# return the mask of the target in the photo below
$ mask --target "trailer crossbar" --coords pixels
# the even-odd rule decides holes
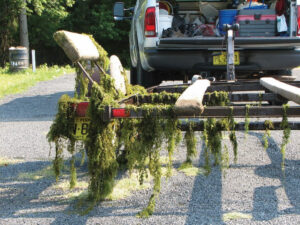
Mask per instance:
[[[203,120],[197,121],[193,120],[192,122],[190,121],[184,121],[179,124],[178,128],[183,131],[188,131],[190,128],[190,123],[192,123],[194,132],[195,131],[203,131],[204,129],[204,122]],[[269,130],[270,128],[266,126],[264,122],[250,122],[249,125],[249,130],[261,131],[265,131],[268,128]],[[238,122],[240,123],[236,123],[235,126],[234,130],[239,131],[245,131],[245,122]],[[300,122],[289,122],[289,128],[292,130],[300,130]],[[279,121],[272,123],[274,127],[270,130],[282,130],[281,126],[281,122],[277,122]],[[222,130],[226,131],[225,129]]]
[[[211,106],[209,107],[205,107],[204,111],[201,115],[187,114],[177,114],[176,117],[179,118],[226,118],[230,117],[239,118],[245,118],[246,114],[247,108],[246,106]],[[281,118],[284,113],[283,107],[279,106],[266,106],[262,107],[256,106],[252,106],[248,108],[248,114],[249,118]],[[107,106],[104,117],[107,120],[119,118],[143,118],[146,112],[144,109],[140,108],[133,109],[119,108],[112,108]],[[286,113],[288,117],[300,117],[300,106],[293,106],[286,109]],[[163,109],[152,109],[153,116],[166,117],[170,115],[170,109]]]
[[[272,93],[230,93],[229,92],[228,97],[231,102],[258,102],[258,105],[259,104],[264,101],[270,102],[271,101],[277,101],[282,100],[282,96]],[[151,104],[152,102],[152,97],[149,93],[149,95],[134,95],[121,101],[120,104],[124,103],[127,104],[138,104],[136,105],[148,103]],[[203,101],[204,105],[205,104],[209,101],[209,95],[205,94]],[[176,100],[177,99],[173,99],[173,103],[171,99],[170,102],[175,104]],[[165,102],[165,98],[164,100],[163,98],[161,103]],[[155,103],[159,103],[161,102],[157,102]]]
[[[238,81],[234,83],[218,82],[212,82],[210,87],[207,90],[207,92],[222,91],[230,92],[247,91],[265,91],[266,89],[262,86],[260,85],[259,81]],[[156,86],[149,89],[149,92],[157,92],[159,93],[165,91],[171,93],[182,93],[188,86],[188,84],[181,84],[179,85],[178,85]],[[300,81],[286,81],[285,83],[298,87],[300,87]]]

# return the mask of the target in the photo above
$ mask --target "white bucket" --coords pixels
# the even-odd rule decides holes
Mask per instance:
[[[172,27],[173,16],[171,15],[161,15],[160,13],[159,18],[159,23],[158,34],[160,38],[162,34],[162,31]]]

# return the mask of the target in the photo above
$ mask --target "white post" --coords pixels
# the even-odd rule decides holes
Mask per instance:
[[[35,50],[32,50],[32,68],[33,72],[36,72],[36,61],[35,54]]]

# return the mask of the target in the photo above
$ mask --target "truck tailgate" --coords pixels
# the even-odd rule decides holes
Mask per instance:
[[[158,50],[168,49],[169,50],[174,49],[178,50],[180,49],[184,50],[211,49],[219,49],[227,47],[223,37],[196,37],[192,38],[163,38],[159,40],[158,45]],[[258,38],[252,37],[235,37],[235,48],[238,49],[281,49],[279,48],[286,49],[292,49],[300,47],[300,38],[292,37],[256,37]]]

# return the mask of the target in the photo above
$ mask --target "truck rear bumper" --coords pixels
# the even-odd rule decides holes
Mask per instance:
[[[156,70],[169,71],[189,71],[193,72],[206,71],[226,71],[226,66],[213,66],[213,53],[219,50],[185,49],[171,49],[149,48],[145,50],[145,56],[150,66]],[[274,50],[266,49],[237,49],[240,53],[240,65],[236,65],[236,71],[250,71],[273,70],[282,70],[295,68],[300,65],[300,50],[294,49],[278,49]]]
[[[235,37],[235,48],[248,49],[268,49],[272,50],[277,49],[293,49],[296,47],[300,47],[300,38],[296,37]],[[214,48],[212,49],[222,48],[226,47],[226,42],[224,41],[224,37],[195,37],[193,38],[166,38],[160,39],[158,45],[158,49],[209,49]]]

